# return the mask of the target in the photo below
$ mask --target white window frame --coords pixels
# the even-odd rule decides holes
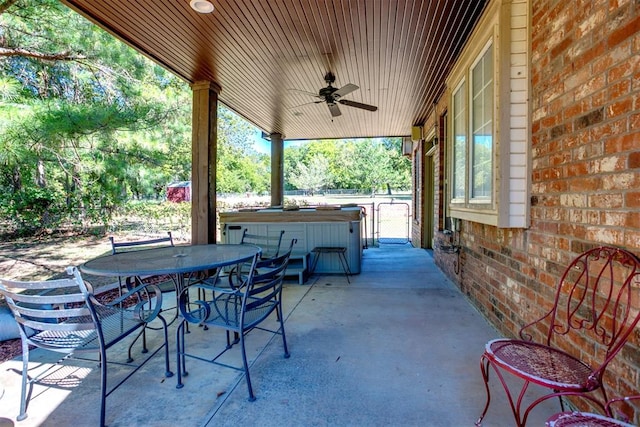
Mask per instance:
[[[446,178],[449,183],[447,198],[450,217],[507,228],[527,228],[530,221],[530,143],[531,139],[529,98],[530,88],[529,70],[530,66],[530,9],[528,0],[489,0],[487,7],[447,77],[448,101],[452,114],[448,131],[447,152],[453,154],[446,159]],[[471,174],[473,162],[472,95],[473,85],[472,70],[481,60],[490,46],[492,51],[493,98],[491,131],[492,137],[490,191],[482,197],[472,197],[473,183]],[[454,96],[463,84],[465,85],[466,131],[466,143],[465,194],[463,199],[454,193],[455,141],[455,113]]]

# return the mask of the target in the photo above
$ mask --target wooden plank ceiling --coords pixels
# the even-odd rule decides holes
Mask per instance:
[[[421,125],[432,112],[434,102],[444,89],[444,78],[485,6],[485,0],[212,0],[216,10],[209,14],[200,14],[191,9],[188,0],[62,0],[69,6],[190,83],[205,80],[215,81],[221,86],[220,101],[267,133],[280,133],[287,139],[313,139],[410,135],[412,125]],[[342,99],[378,106],[378,110],[374,112],[339,104],[342,115],[333,118],[326,103],[305,92],[316,93],[325,86],[324,75],[330,71],[335,74],[334,88],[351,83],[360,87]]]

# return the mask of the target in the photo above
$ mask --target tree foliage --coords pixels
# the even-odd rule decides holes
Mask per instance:
[[[301,161],[295,164],[295,168],[290,175],[290,183],[294,186],[299,189],[307,190],[312,195],[322,189],[330,188],[333,183],[333,176],[330,167],[329,161],[321,154],[316,154],[309,159],[307,164]]]
[[[382,139],[326,140],[309,142],[301,145],[289,147],[285,150],[285,180],[289,189],[312,191],[335,188],[356,190],[373,193],[390,188],[403,190],[409,189],[411,184],[411,162],[401,154],[401,140],[397,138]]]
[[[28,231],[57,226],[62,221],[109,221],[112,213],[130,199],[162,198],[167,184],[173,181],[189,180],[191,175],[191,92],[186,84],[55,0],[0,0],[0,167],[0,212]],[[218,169],[218,190],[227,192],[268,191],[268,158],[252,151],[250,144],[253,128],[226,109],[220,106]]]
[[[218,121],[218,158],[216,176],[217,193],[244,193],[248,192],[265,193],[269,191],[270,185],[270,161],[268,156],[256,152],[253,145],[253,140],[256,132],[254,127],[227,109],[223,108],[219,110]]]

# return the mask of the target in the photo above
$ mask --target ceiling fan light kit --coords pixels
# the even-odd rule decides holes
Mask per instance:
[[[333,118],[341,115],[341,111],[337,104],[340,104],[373,112],[376,111],[378,107],[350,100],[342,99],[342,97],[353,92],[359,88],[356,84],[349,83],[339,88],[333,87],[332,85],[335,81],[335,76],[332,72],[328,72],[325,76],[324,79],[327,84],[327,87],[321,88],[317,95],[308,92],[304,92],[321,100],[314,103],[325,102]]]
[[[206,13],[210,13],[214,11],[214,5],[210,2],[206,0],[191,0],[190,3],[191,8],[195,10],[196,12],[204,14]]]

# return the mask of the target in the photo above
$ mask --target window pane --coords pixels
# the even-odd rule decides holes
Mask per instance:
[[[472,126],[471,167],[471,199],[490,199],[492,186],[493,116],[493,65],[492,46],[490,46],[472,70],[472,106],[471,119]]]
[[[466,182],[465,178],[466,166],[466,145],[467,141],[466,137],[465,104],[464,98],[465,88],[464,82],[453,95],[453,144],[452,199],[465,199]]]

